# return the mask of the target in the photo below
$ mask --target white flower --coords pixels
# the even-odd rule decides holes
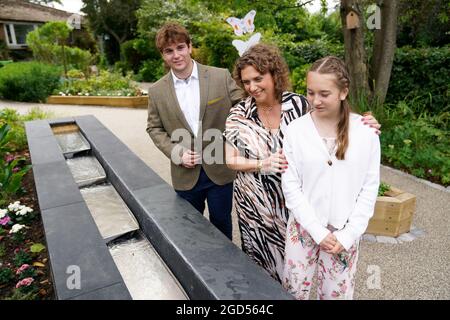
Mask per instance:
[[[61,96],[66,96],[66,94],[65,93],[61,93]]]
[[[15,211],[19,210],[19,209],[21,206],[19,201],[16,201],[16,202],[9,204],[8,209],[10,211]]]
[[[33,209],[29,207],[22,205],[24,206],[20,206],[19,210],[16,212],[16,216],[17,215],[25,216],[28,212],[29,213],[33,212]]]
[[[85,93],[85,96],[89,96],[89,93]]]
[[[83,94],[80,92],[78,92],[78,95],[81,96]]]
[[[128,93],[127,96],[131,96],[131,93]]]
[[[0,209],[0,219],[4,218],[6,215],[8,211],[7,209]]]
[[[119,96],[121,96],[123,94],[119,92],[118,95]]]
[[[15,226],[14,224],[9,232],[10,233],[16,233],[21,230],[21,229],[25,227],[25,225],[19,224],[15,224]]]
[[[60,91],[59,94],[60,95],[64,95],[64,93]]]

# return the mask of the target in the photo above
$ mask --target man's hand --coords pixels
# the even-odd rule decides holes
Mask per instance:
[[[187,168],[191,169],[195,167],[195,165],[200,164],[201,162],[201,155],[198,153],[190,150],[186,150],[183,154],[181,160],[181,165]]]
[[[362,120],[364,124],[376,129],[376,132],[378,135],[382,133],[381,132],[379,129],[381,128],[381,124],[379,124],[377,120],[373,116],[371,112],[365,112],[363,115],[363,116]]]

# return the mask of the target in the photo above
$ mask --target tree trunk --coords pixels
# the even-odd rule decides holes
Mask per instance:
[[[370,96],[370,89],[368,83],[368,70],[366,60],[366,54],[364,46],[364,18],[358,4],[358,0],[341,0],[341,7],[340,12],[344,35],[345,55],[345,61],[349,71],[351,80],[350,91],[350,95],[353,101],[358,101],[362,98]],[[347,29],[346,16],[352,10],[358,15],[360,23],[359,27],[355,29]]]
[[[378,0],[377,4],[381,9],[381,29],[375,30],[372,66],[372,79],[374,86],[373,90],[374,96],[374,102],[380,105],[384,103],[388,89],[396,47],[397,22],[398,12],[398,0],[392,0],[386,1],[382,0]]]

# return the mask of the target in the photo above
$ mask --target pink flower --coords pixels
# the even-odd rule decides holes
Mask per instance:
[[[343,284],[340,289],[341,293],[346,293],[347,289],[347,286],[344,284]]]
[[[337,298],[339,295],[339,293],[335,291],[332,291],[331,295],[333,298]]]
[[[5,216],[4,218],[0,219],[0,225],[4,226],[10,222],[11,220],[9,216]]]
[[[21,170],[20,169],[19,167],[14,167],[16,168],[13,168],[12,172],[15,173]]]
[[[8,164],[9,163],[15,159],[16,158],[12,155],[8,154],[7,156],[6,154],[5,160]]]
[[[16,285],[16,289],[17,289],[23,286],[29,286],[34,280],[33,278],[29,277],[19,281]]]
[[[24,264],[16,271],[16,275],[18,275],[22,273],[22,272],[26,270],[30,267],[29,264]]]

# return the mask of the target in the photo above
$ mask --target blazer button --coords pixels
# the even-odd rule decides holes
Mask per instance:
[[[332,161],[331,160],[327,160],[329,161],[327,162],[329,166],[332,166]]]

